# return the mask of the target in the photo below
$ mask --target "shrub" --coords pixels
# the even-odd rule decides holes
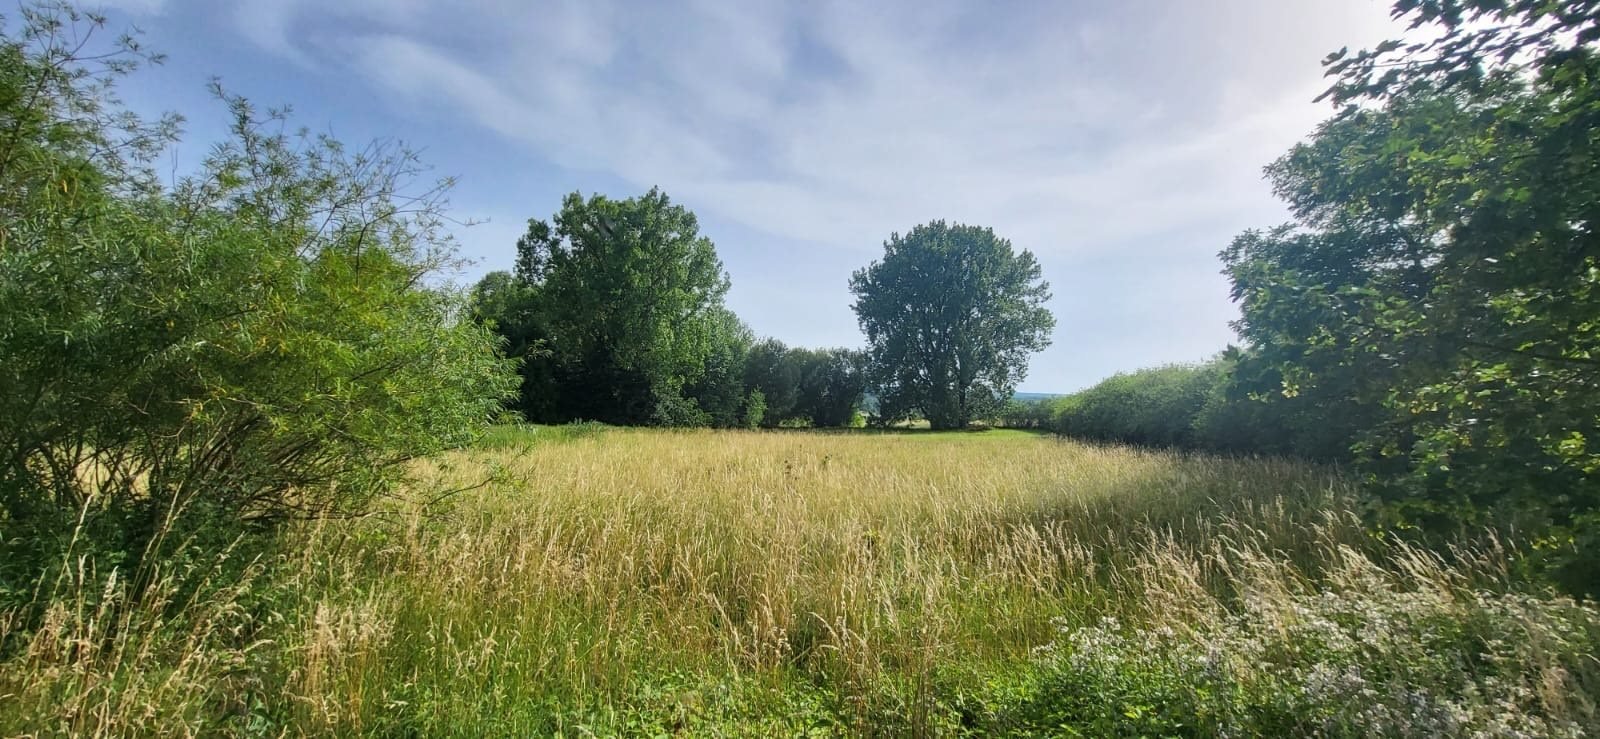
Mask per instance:
[[[673,393],[668,390],[657,396],[653,413],[650,418],[651,425],[670,427],[702,427],[711,425],[711,417],[692,400]]]
[[[1171,365],[1116,375],[1088,389],[1070,396],[1057,406],[1055,429],[1058,433],[1084,439],[1121,442],[1153,446],[1194,448],[1201,446],[1194,423],[1223,378],[1223,367],[1216,362],[1200,365]]]
[[[1039,653],[1040,673],[1027,696],[1005,715],[1012,731],[1091,736],[1581,736],[1600,728],[1594,698],[1600,687],[1600,672],[1591,656],[1600,646],[1600,610],[1568,598],[1479,592],[1449,581],[1424,555],[1413,555],[1428,575],[1404,577],[1387,573],[1347,550],[1332,589],[1284,592],[1282,582],[1250,594],[1236,613],[1217,608],[1210,618],[1164,619],[1134,629],[1109,618],[1096,627],[1063,628],[1058,639]]]
[[[21,35],[0,40],[0,118],[15,132],[0,149],[0,374],[0,557],[0,597],[27,593],[41,565],[67,547],[127,567],[169,540],[180,520],[225,542],[240,522],[263,525],[297,517],[359,510],[398,480],[408,459],[467,442],[488,422],[515,379],[486,331],[460,319],[460,296],[424,285],[429,275],[450,264],[451,244],[441,230],[442,188],[425,185],[407,197],[419,165],[406,151],[376,146],[353,154],[333,139],[277,133],[282,121],[216,89],[233,116],[232,139],[216,148],[200,173],[166,189],[140,167],[169,138],[167,129],[142,125],[117,107],[109,85],[139,47],[127,40],[120,56],[68,50],[69,24],[99,25],[95,18],[30,9]]]
[[[767,411],[767,407],[764,395],[759,389],[753,389],[748,392],[743,408],[742,426],[751,429],[758,428],[762,423]]]
[[[1228,453],[1278,455],[1328,461],[1348,460],[1354,440],[1352,423],[1341,415],[1349,408],[1330,408],[1291,397],[1259,398],[1245,387],[1251,384],[1238,377],[1237,351],[1233,351],[1203,364],[1176,364],[1119,374],[1078,393],[1056,400],[1051,406],[1053,414],[1048,426],[1058,433],[1082,439]]]
[[[993,421],[993,425],[1006,428],[1042,429],[1051,427],[1056,413],[1056,405],[1049,400],[1041,399],[1023,401],[1014,399],[1007,401],[1000,409]]]

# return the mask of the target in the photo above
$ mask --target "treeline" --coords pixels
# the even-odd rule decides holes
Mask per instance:
[[[695,215],[656,190],[626,200],[572,193],[551,221],[533,220],[517,243],[514,270],[489,273],[472,289],[472,317],[501,335],[505,354],[519,362],[522,381],[517,398],[508,405],[526,420],[543,423],[594,421],[625,425],[743,427],[884,425],[925,417],[934,428],[962,428],[999,410],[1025,375],[1028,354],[1047,345],[1054,320],[1042,304],[1050,297],[1036,258],[985,228],[935,221],[886,240],[884,257],[851,276],[856,313],[867,338],[866,350],[791,348],[772,338],[761,340],[723,304],[729,283],[711,241],[700,233]],[[869,388],[876,398],[870,416],[861,408]]]
[[[1078,436],[1217,450],[1286,453],[1346,461],[1364,475],[1380,503],[1375,523],[1383,530],[1441,538],[1493,526],[1529,545],[1529,557],[1574,591],[1600,593],[1600,236],[1600,54],[1600,4],[1401,2],[1395,15],[1438,30],[1437,39],[1415,43],[1388,42],[1354,55],[1343,49],[1325,59],[1339,113],[1265,171],[1294,220],[1271,230],[1245,232],[1220,254],[1242,314],[1236,326],[1245,344],[1211,365],[1154,369],[1114,378],[1061,403],[1057,428]]]
[[[849,349],[793,349],[774,339],[756,340],[751,330],[723,305],[729,282],[710,240],[700,234],[695,215],[655,188],[641,197],[621,199],[570,194],[552,221],[533,220],[518,243],[514,271],[489,273],[472,289],[472,315],[503,337],[505,354],[520,361],[521,391],[510,406],[530,422],[561,423],[583,420],[629,425],[738,427],[843,426],[861,421],[859,410],[867,383],[864,354]]]

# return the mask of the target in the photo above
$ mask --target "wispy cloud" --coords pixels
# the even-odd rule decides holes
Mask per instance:
[[[1228,303],[1212,255],[1240,228],[1270,224],[1283,216],[1260,177],[1260,168],[1311,129],[1327,110],[1310,102],[1322,85],[1316,60],[1335,47],[1368,43],[1395,32],[1376,0],[1079,3],[973,4],[953,0],[789,3],[466,0],[255,1],[228,12],[234,28],[257,47],[319,74],[352,78],[383,92],[393,109],[443,122],[444,128],[576,173],[597,173],[640,190],[657,184],[700,213],[772,240],[743,247],[764,254],[776,244],[814,245],[838,260],[864,264],[888,234],[936,217],[988,225],[1040,255],[1058,292],[1057,314],[1096,309],[1094,321],[1063,320],[1063,332],[1100,333],[1096,348],[1044,361],[1087,363],[1057,377],[1098,374],[1134,363],[1194,357],[1227,342]],[[767,310],[752,301],[749,312],[771,322],[760,330],[838,336],[826,343],[852,343],[853,323],[843,306],[802,327],[783,325],[788,308]],[[787,291],[843,300],[840,270],[814,272],[819,284],[789,284],[758,266],[735,283],[763,285],[765,300]],[[1153,304],[1169,314],[1160,325],[1142,326]],[[509,235],[529,212],[497,227]]]
[[[337,49],[357,70],[412,101],[447,108],[566,167],[606,171],[642,187],[659,183],[689,203],[783,237],[871,247],[889,230],[938,216],[995,224],[1037,251],[1063,253],[1108,246],[1172,229],[1193,218],[1260,208],[1258,167],[1308,129],[1320,112],[1306,103],[1316,90],[1301,79],[1287,85],[1267,70],[1229,68],[1228,59],[1163,59],[1163,77],[1134,86],[1163,45],[1182,54],[1194,35],[1230,31],[1244,42],[1272,31],[1262,20],[1220,28],[1214,15],[1186,28],[1151,22],[1146,37],[1107,42],[1113,24],[1138,24],[1137,17],[1075,17],[1039,9],[1016,17],[974,15],[962,5],[817,5],[800,12],[780,5],[711,3],[623,8],[604,3],[564,3],[524,10],[491,1],[453,5],[452,34],[430,31],[438,7],[409,3],[400,9],[371,3],[346,5]],[[294,56],[318,50],[289,36],[301,4],[278,0],[243,11],[263,46]],[[1301,66],[1309,69],[1319,52],[1310,47]]]

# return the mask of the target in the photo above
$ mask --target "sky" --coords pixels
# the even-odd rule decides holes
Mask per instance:
[[[185,140],[171,153],[174,171],[192,168],[223,135],[224,111],[206,92],[211,79],[261,105],[291,105],[294,122],[352,143],[397,139],[419,150],[436,175],[458,177],[450,214],[478,224],[455,229],[469,266],[453,278],[464,284],[509,265],[528,218],[549,219],[569,191],[628,198],[656,185],[697,214],[732,279],[728,305],[759,334],[800,346],[861,346],[848,277],[881,255],[887,236],[935,219],[987,226],[1040,259],[1057,321],[1052,346],[1034,357],[1021,391],[1069,393],[1114,373],[1165,363],[1203,360],[1236,340],[1228,322],[1237,317],[1216,254],[1244,229],[1269,227],[1288,219],[1261,171],[1333,111],[1312,101],[1325,86],[1319,59],[1342,46],[1365,47],[1401,33],[1384,3],[1362,0],[964,2],[883,0],[879,2],[407,0],[111,0],[102,4],[114,28],[136,27],[168,61],[128,78],[121,95],[136,111],[180,111],[187,119]]]

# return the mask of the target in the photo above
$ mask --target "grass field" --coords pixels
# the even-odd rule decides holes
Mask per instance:
[[[1595,728],[1593,656],[1600,624],[1592,607],[1518,587],[1491,541],[1441,557],[1372,539],[1359,523],[1357,489],[1335,471],[1280,461],[1224,459],[1087,446],[1024,432],[848,433],[617,430],[582,427],[499,430],[481,447],[421,463],[408,497],[367,520],[317,522],[278,539],[261,554],[243,544],[224,561],[197,557],[188,567],[141,574],[137,592],[124,573],[73,571],[54,587],[47,624],[10,651],[0,669],[0,735],[20,734],[677,735],[1213,734],[1316,730],[1332,735],[1461,733],[1575,735]]]

